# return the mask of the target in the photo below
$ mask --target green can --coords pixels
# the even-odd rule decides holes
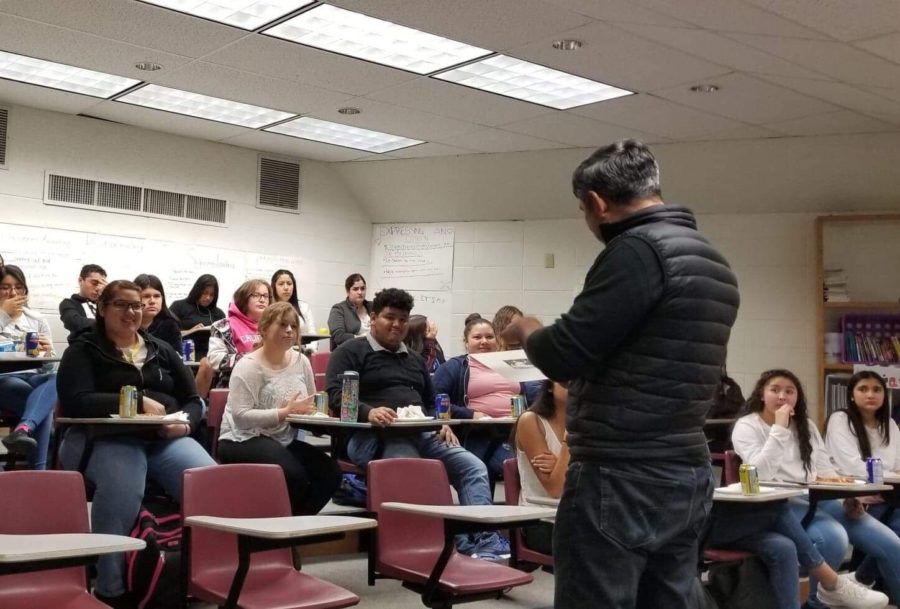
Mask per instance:
[[[749,464],[742,464],[739,469],[739,476],[743,495],[757,495],[761,493],[757,467]]]

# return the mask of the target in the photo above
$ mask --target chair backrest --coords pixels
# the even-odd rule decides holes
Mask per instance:
[[[724,452],[724,473],[726,484],[731,484],[739,482],[739,468],[742,462],[741,459],[734,450],[729,450]]]
[[[503,461],[503,481],[505,501],[506,505],[518,505],[521,489],[521,485],[518,467],[517,459],[511,458]]]
[[[512,553],[510,566],[517,568],[520,561],[552,566],[554,562],[551,555],[538,552],[527,547],[524,542],[524,536],[521,528],[516,528],[510,532],[512,536]],[[518,505],[521,491],[521,482],[517,459],[511,458],[503,461],[503,478],[505,499],[506,505]]]
[[[447,474],[443,463],[437,460],[416,458],[370,460],[367,469],[367,508],[376,515],[378,522],[376,549],[378,563],[392,563],[396,556],[425,551],[439,551],[443,546],[443,522],[439,519],[380,509],[381,503],[393,501],[432,505],[452,505],[452,499]]]
[[[17,471],[0,473],[0,534],[40,534],[89,533],[90,527],[83,478],[78,472],[48,470],[44,471]],[[0,576],[0,607],[19,606],[11,600],[39,590],[47,594],[51,589],[86,590],[85,571],[84,567],[72,567],[53,571],[52,578],[45,572],[40,572]]]
[[[218,439],[221,427],[221,423],[229,394],[229,389],[211,389],[208,398],[207,423],[209,434],[211,456],[217,460],[217,451]]]
[[[200,515],[238,518],[251,517],[259,518],[291,516],[291,509],[283,471],[279,466],[270,464],[230,464],[209,466],[185,470],[183,474],[183,488],[182,511],[184,517]],[[225,570],[233,573],[237,567],[237,539],[235,535],[201,528],[193,528],[191,532],[189,582],[188,592],[191,593],[190,583],[197,576],[207,572]],[[291,552],[289,548],[253,554],[253,571],[274,569],[293,568]]]
[[[324,391],[325,389],[326,374],[331,354],[330,352],[315,352],[311,354],[310,360],[314,375],[316,390],[319,391]]]

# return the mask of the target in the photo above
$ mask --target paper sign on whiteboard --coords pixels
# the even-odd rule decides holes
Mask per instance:
[[[372,259],[373,263],[372,274],[375,285],[384,288],[392,287],[413,290],[448,291],[452,289],[454,234],[453,227],[436,224],[381,224],[374,226]]]

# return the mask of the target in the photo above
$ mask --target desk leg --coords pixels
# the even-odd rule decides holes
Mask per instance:
[[[809,500],[809,507],[806,513],[801,521],[801,526],[805,529],[808,527],[816,513],[818,500],[811,497]]]
[[[422,594],[423,604],[431,608],[436,599],[440,578],[444,571],[455,548],[455,536],[456,532],[451,523],[445,521],[444,532],[444,546],[440,555],[433,568]]]
[[[238,535],[238,565],[229,593],[225,606],[226,609],[237,609],[239,596],[248,572],[250,563],[250,554],[251,550],[248,546],[248,541],[246,537]]]

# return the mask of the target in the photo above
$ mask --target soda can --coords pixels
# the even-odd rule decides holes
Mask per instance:
[[[742,492],[743,495],[755,495],[760,494],[760,487],[757,466],[746,464],[742,464],[739,469],[739,474]]]
[[[188,362],[194,362],[196,353],[195,348],[195,342],[191,339],[183,339],[183,361]]]
[[[119,405],[119,416],[122,418],[132,418],[137,416],[137,390],[135,386],[127,385],[120,388]]]
[[[524,396],[520,394],[512,396],[510,399],[511,407],[511,415],[514,417],[518,417],[523,414],[526,409],[526,402]]]
[[[879,458],[867,458],[866,460],[867,482],[874,484],[884,484],[884,473],[882,460]]]
[[[317,412],[328,415],[328,395],[325,391],[315,392],[314,398],[314,402]]]
[[[449,394],[441,393],[435,396],[435,410],[436,418],[447,420],[451,419],[450,402]]]
[[[340,411],[341,417],[341,421],[348,422],[356,422],[358,418],[359,392],[359,374],[354,371],[345,371],[341,376],[342,390]]]
[[[39,343],[39,336],[37,332],[27,332],[25,335],[25,351],[28,356],[32,357],[36,357],[40,354]]]

